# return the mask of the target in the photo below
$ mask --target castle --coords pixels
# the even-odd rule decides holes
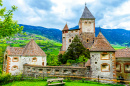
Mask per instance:
[[[33,72],[38,72],[34,75],[37,76],[37,74],[42,74],[40,75],[46,74],[59,75],[78,75],[82,76],[82,74],[86,76],[86,75],[90,75],[90,77],[92,77],[97,78],[99,75],[99,78],[107,78],[116,79],[117,77],[121,77],[127,80],[130,80],[130,75],[129,77],[130,71],[130,49],[122,49],[115,51],[114,49],[100,31],[97,37],[95,37],[95,19],[94,17],[87,7],[86,5],[83,12],[83,13],[79,21],[79,28],[75,29],[69,29],[67,25],[67,23],[65,26],[62,31],[62,46],[60,51],[59,54],[63,54],[68,48],[75,36],[76,35],[78,35],[82,43],[86,49],[89,49],[90,53],[90,58],[85,65],[85,67],[74,67],[50,66],[46,66],[47,62],[46,59],[46,55],[42,49],[36,44],[34,40],[31,40],[24,48],[16,47],[7,47],[7,48],[4,55],[3,70],[4,71],[13,75],[18,74],[24,72],[27,74],[29,73],[27,72],[34,74]],[[91,72],[92,73],[86,74],[89,69]],[[24,65],[25,67],[22,66]]]
[[[94,17],[87,7],[86,5],[83,12],[83,13],[80,19],[78,24],[79,26],[79,28],[75,29],[69,29],[67,25],[67,23],[65,26],[62,31],[62,47],[59,53],[59,54],[63,54],[68,48],[75,36],[76,35],[78,35],[81,41],[85,48],[89,49],[90,53],[90,61],[89,59],[86,65],[86,66],[90,67],[90,69],[92,72],[91,76],[94,77],[100,76],[101,77],[116,78],[116,65],[115,52],[114,48],[110,45],[106,38],[105,38],[101,32],[100,31],[97,37],[95,37],[95,19]]]
[[[62,47],[59,53],[59,54],[63,54],[68,48],[75,36],[76,35],[78,35],[81,41],[85,48],[89,49],[90,53],[90,59],[86,62],[85,67],[88,67],[92,73],[91,72],[91,77],[95,77],[100,76],[100,78],[122,78],[126,80],[130,80],[130,75],[129,77],[130,71],[130,49],[127,48],[127,49],[114,50],[114,49],[103,35],[100,31],[97,37],[95,37],[95,19],[94,17],[87,7],[86,5],[83,12],[83,13],[80,19],[78,24],[79,26],[79,28],[75,29],[69,29],[67,23],[65,26],[62,31]]]

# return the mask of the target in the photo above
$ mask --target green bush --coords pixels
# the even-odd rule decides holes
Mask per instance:
[[[15,75],[11,76],[11,78],[13,81],[18,81],[22,80],[22,74],[18,74],[20,75],[17,75],[13,76]]]
[[[0,85],[3,84],[4,84],[10,81],[11,77],[11,74],[7,73],[2,73],[4,74],[0,74]]]

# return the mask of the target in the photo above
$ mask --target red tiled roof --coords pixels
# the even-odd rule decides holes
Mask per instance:
[[[85,67],[92,65],[90,64],[90,60],[89,58],[85,65]]]
[[[69,30],[68,25],[66,24],[63,30]]]
[[[116,58],[121,57],[130,57],[130,49],[127,48],[125,49],[116,50],[115,55]]]
[[[17,47],[7,47],[7,51],[8,55],[13,55],[20,56],[18,55],[25,56],[46,56],[45,52],[39,47],[33,39],[23,48]]]
[[[95,39],[94,43],[91,48],[90,51],[116,51],[114,49],[103,35],[101,32],[100,32],[96,38],[96,41]]]
[[[8,55],[22,55],[24,48],[16,47],[9,47],[8,45],[7,49]]]

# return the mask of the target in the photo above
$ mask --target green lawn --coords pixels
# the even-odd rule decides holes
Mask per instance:
[[[34,81],[34,82],[31,82],[31,81],[16,81],[5,85],[2,85],[2,86],[47,86],[47,82],[46,81]],[[76,82],[76,81],[73,81],[73,82],[67,82],[65,83],[65,86],[117,86],[117,85],[106,85],[106,84],[94,84],[94,83],[93,84],[92,83],[81,83],[81,82]],[[120,86],[122,86],[121,84]],[[118,85],[119,86],[119,85]]]
[[[114,49],[117,50],[127,48],[125,46],[117,45],[115,45],[111,44]]]

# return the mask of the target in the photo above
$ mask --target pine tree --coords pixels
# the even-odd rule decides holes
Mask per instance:
[[[63,60],[66,60],[67,63],[67,60],[75,60],[75,62],[77,58],[78,60],[80,56],[84,56],[86,58],[90,58],[90,54],[89,50],[88,50],[83,46],[81,41],[80,40],[77,35],[76,35],[74,39],[70,45],[69,46],[66,52],[63,56]],[[84,58],[84,60],[85,60],[85,59]]]

